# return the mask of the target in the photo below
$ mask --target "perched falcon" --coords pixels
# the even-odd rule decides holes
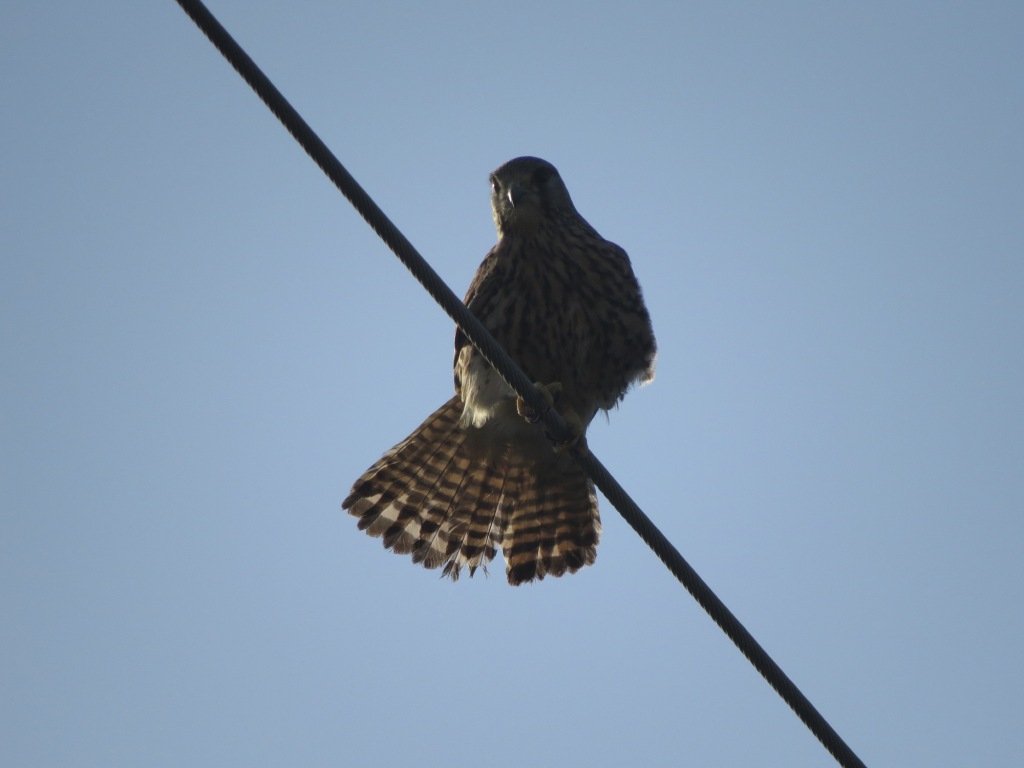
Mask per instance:
[[[384,546],[455,579],[466,566],[471,575],[502,549],[508,581],[513,585],[575,571],[594,562],[601,528],[594,486],[566,451],[552,445],[541,425],[523,416],[524,404],[460,332],[456,333],[454,366],[455,396],[364,473],[342,504],[370,536],[382,537]],[[578,213],[561,178],[550,162],[522,156],[503,165],[491,174],[491,202],[499,239],[480,265],[465,298],[466,304],[576,429],[581,437],[598,411],[614,407],[633,383],[653,379],[656,343],[641,292],[625,250],[603,239]]]

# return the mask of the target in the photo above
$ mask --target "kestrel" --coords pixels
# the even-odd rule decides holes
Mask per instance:
[[[363,474],[342,504],[370,536],[382,537],[384,546],[455,579],[465,566],[471,575],[502,550],[508,582],[513,585],[574,572],[594,562],[601,526],[594,486],[568,453],[551,442],[512,390],[459,331],[455,333],[454,396]],[[478,268],[464,302],[582,437],[597,412],[615,407],[632,384],[653,379],[656,344],[642,294],[625,250],[601,237],[578,213],[555,166],[538,158],[520,156],[491,173],[491,202],[499,239]]]

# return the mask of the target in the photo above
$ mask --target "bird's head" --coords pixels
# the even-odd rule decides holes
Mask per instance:
[[[527,234],[532,232],[548,217],[576,213],[568,192],[556,168],[545,160],[526,156],[507,161],[490,175],[492,210],[499,237],[512,233]]]

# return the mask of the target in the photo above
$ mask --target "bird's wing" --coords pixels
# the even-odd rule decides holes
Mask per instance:
[[[506,274],[505,261],[501,258],[500,242],[490,250],[479,267],[464,298],[464,302],[469,310],[482,321],[501,294],[505,281]],[[455,336],[454,365],[455,386],[456,392],[461,394],[461,382],[459,360],[463,350],[471,342],[457,327]]]

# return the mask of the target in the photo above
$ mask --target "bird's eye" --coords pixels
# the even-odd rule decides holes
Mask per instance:
[[[492,175],[490,178],[490,184],[492,192],[496,193],[500,190],[500,185],[496,177]]]
[[[552,174],[552,170],[547,167],[540,167],[535,170],[532,176],[533,181],[537,186],[544,185],[549,180]]]

